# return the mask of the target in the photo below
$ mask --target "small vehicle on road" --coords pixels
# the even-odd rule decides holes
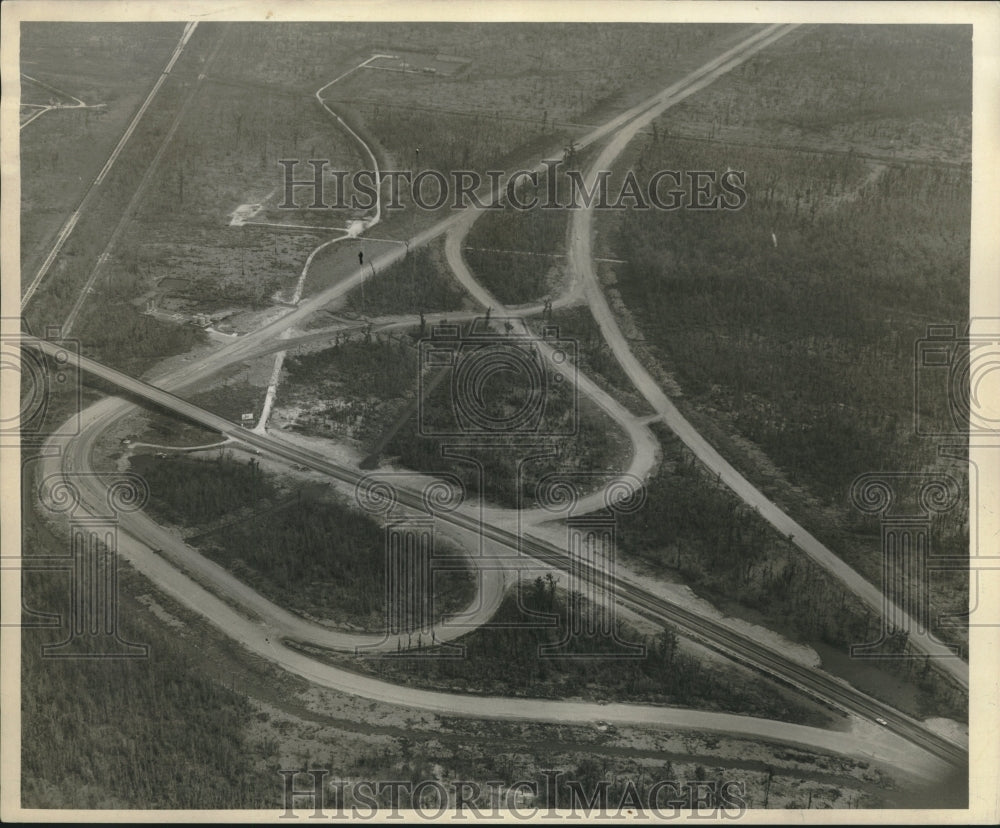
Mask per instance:
[[[875,720],[877,724],[884,726],[888,726],[888,721],[881,717],[876,717]]]

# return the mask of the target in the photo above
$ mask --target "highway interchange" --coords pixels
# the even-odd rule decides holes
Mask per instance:
[[[740,717],[622,704],[600,706],[576,703],[491,699],[488,704],[459,695],[403,688],[321,664],[282,643],[282,638],[345,650],[372,643],[369,637],[338,633],[307,622],[268,601],[192,550],[141,512],[122,517],[121,553],[149,579],[249,649],[317,683],[374,699],[459,715],[551,719],[567,721],[603,720],[720,730],[902,762],[914,746],[959,767],[968,761],[966,749],[823,671],[809,668],[731,627],[671,603],[644,588],[637,578],[619,570],[618,597],[624,606],[648,618],[673,625],[686,636],[778,678],[831,705],[869,721],[884,718],[891,733],[841,733]],[[364,474],[265,433],[250,432],[172,393],[192,386],[241,361],[331,335],[322,331],[292,336],[293,329],[367,278],[368,263],[337,284],[304,300],[282,317],[200,358],[142,381],[83,357],[80,368],[143,401],[192,420],[256,451],[323,473],[350,490]],[[882,593],[866,582],[749,483],[685,421],[629,349],[595,277],[591,246],[592,210],[573,212],[568,251],[573,284],[555,305],[586,301],[618,361],[661,419],[745,501],[880,613]],[[610,138],[588,171],[588,184],[599,169],[607,169],[637,131],[663,112],[791,31],[792,25],[761,28],[743,42],[659,94],[589,133],[577,143],[582,148]],[[508,510],[480,510],[470,505],[436,517],[459,541],[482,537],[492,560],[506,560],[515,571],[526,567],[512,552],[563,570],[569,560],[565,550],[531,533],[546,515],[511,515]],[[135,408],[130,399],[106,398],[82,411],[80,434],[56,434],[49,442],[61,450],[43,461],[42,479],[53,473],[72,479],[87,503],[103,503],[106,496],[98,478],[74,475],[88,470],[96,439]],[[470,207],[445,219],[370,262],[380,271],[418,247],[445,235],[447,260],[454,274],[474,299],[500,317],[538,313],[539,307],[505,309],[477,283],[460,254],[463,239],[481,212]],[[655,439],[647,426],[583,375],[577,387],[626,430],[634,447],[628,474],[643,480],[655,462]],[[438,640],[446,641],[489,619],[514,574],[487,578],[477,607],[458,625],[437,627]],[[968,665],[955,659],[941,662],[959,684],[968,687]],[[422,509],[420,496],[404,485],[396,485],[401,507]],[[27,337],[22,344],[54,355],[58,345]],[[374,320],[377,328],[412,326],[414,318]],[[582,508],[600,508],[601,493],[586,498]]]

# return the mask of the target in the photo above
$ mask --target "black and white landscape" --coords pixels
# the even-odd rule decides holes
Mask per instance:
[[[20,385],[19,412],[3,419],[5,508],[20,509],[20,543],[4,534],[5,654],[20,650],[19,727],[19,776],[5,777],[9,808],[134,811],[247,810],[261,819],[495,818],[750,818],[753,811],[911,809],[918,822],[971,807],[970,736],[981,664],[970,631],[988,610],[970,555],[991,555],[978,516],[984,467],[970,462],[969,437],[985,445],[997,430],[987,408],[998,333],[969,309],[973,214],[973,34],[991,9],[970,4],[947,23],[780,22],[783,17],[669,23],[669,8],[606,22],[462,22],[303,20],[225,20],[226,13],[168,23],[120,19],[35,20],[28,2],[3,28],[20,46],[4,88],[19,91],[19,158],[3,174],[20,180],[19,257],[5,216],[4,386]]]

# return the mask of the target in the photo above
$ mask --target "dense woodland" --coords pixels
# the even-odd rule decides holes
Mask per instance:
[[[851,645],[874,641],[879,637],[881,618],[852,595],[840,582],[809,559],[706,471],[678,439],[661,427],[656,427],[664,453],[663,464],[648,482],[645,508],[618,518],[619,549],[627,555],[634,555],[657,570],[675,572],[700,595],[744,613],[761,613],[767,625],[800,642],[823,642],[846,654]],[[926,660],[884,661],[883,668],[913,679],[920,689],[922,709],[913,713],[965,716],[965,702],[960,693],[934,673]],[[901,653],[906,645],[905,636],[893,643]],[[868,529],[877,543],[878,530]]]
[[[140,375],[151,366],[167,357],[188,352],[206,341],[205,332],[195,327],[163,322],[141,314],[132,306],[112,303],[104,306],[101,312],[84,316],[74,335],[81,343],[85,355],[134,376]]]
[[[954,324],[961,331],[968,313],[969,171],[955,168],[866,164],[849,154],[780,153],[737,146],[712,146],[660,137],[635,146],[635,161],[719,170],[729,164],[746,168],[749,199],[742,211],[627,212],[615,242],[626,264],[616,267],[612,295],[619,295],[645,337],[646,354],[683,389],[679,403],[723,432],[731,431],[748,440],[792,483],[837,511],[839,525],[853,525],[859,518],[848,497],[852,481],[863,473],[880,470],[926,471],[940,464],[935,443],[914,434],[914,348],[931,324]],[[820,526],[815,503],[803,519],[873,582],[882,577],[876,537],[864,554],[835,527]],[[936,552],[960,554],[967,548],[968,528],[954,514],[937,524]],[[962,573],[948,573],[932,584],[940,599],[953,608],[965,604]],[[742,459],[743,472],[759,482],[763,474],[760,459]],[[947,381],[943,375],[937,378],[938,410],[946,405]]]
[[[520,589],[506,597],[493,622],[510,625],[532,623],[531,613],[556,615],[559,626],[514,626],[477,629],[460,640],[466,649],[464,658],[385,658],[368,660],[364,665],[389,680],[484,694],[552,698],[581,697],[594,701],[608,697],[624,701],[641,701],[683,706],[692,706],[815,723],[816,715],[767,687],[707,664],[681,651],[676,633],[667,628],[655,636],[644,636],[618,620],[618,639],[625,643],[646,645],[646,657],[617,658],[625,649],[613,640],[601,637],[569,636],[561,657],[540,656],[539,647],[562,642],[568,630],[567,600],[551,576],[524,583]],[[574,611],[593,611],[585,602],[573,601]]]
[[[170,455],[164,459],[148,454],[139,454],[130,458],[131,469],[142,476],[150,487],[151,499],[148,507],[152,512],[170,522],[198,526],[211,522],[242,509],[257,512],[276,502],[280,492],[270,478],[252,462],[241,462],[234,459],[232,453],[219,450],[210,461]]]
[[[23,629],[21,641],[22,805],[31,808],[238,808],[274,806],[275,788],[272,772],[261,772],[256,764],[260,757],[246,735],[253,709],[247,697],[220,682],[193,659],[187,645],[159,621],[149,622],[133,603],[120,607],[120,633],[126,641],[149,645],[149,658],[124,660],[43,658],[41,648],[45,642],[57,643],[66,637],[67,627],[53,630]],[[24,607],[68,616],[66,572],[27,572],[24,579]],[[54,535],[30,505],[25,505],[22,532],[25,555],[64,554],[66,539]],[[145,580],[120,567],[121,593],[126,596],[149,588]]]
[[[626,211],[613,241],[625,264],[615,268],[616,286],[656,354],[697,402],[720,410],[794,479],[828,498],[842,500],[855,476],[874,469],[918,469],[934,461],[934,446],[913,436],[914,345],[930,324],[963,324],[968,315],[970,180],[968,169],[863,163],[851,154],[783,153],[734,145],[705,145],[661,136],[636,146],[634,163],[685,169],[746,169],[748,202],[741,211]]]
[[[317,617],[374,630],[385,628],[386,552],[384,531],[372,518],[325,491],[325,486],[301,487],[282,493],[252,459],[246,464],[221,453],[210,462],[180,458],[156,460],[140,466],[151,490],[150,508],[154,515],[204,530],[188,541],[279,605]],[[442,613],[462,608],[471,601],[474,586],[470,572],[457,570],[439,573],[435,578],[435,610]]]

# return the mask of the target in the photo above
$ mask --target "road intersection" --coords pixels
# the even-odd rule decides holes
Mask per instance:
[[[136,568],[173,597],[202,614],[249,649],[325,686],[395,703],[466,715],[567,720],[580,721],[604,720],[718,729],[881,758],[905,756],[911,744],[952,762],[967,761],[964,749],[831,676],[801,666],[730,629],[668,604],[622,573],[618,594],[624,604],[649,617],[675,624],[686,634],[734,658],[749,663],[862,718],[885,717],[888,731],[869,738],[833,736],[827,731],[753,719],[637,705],[603,706],[520,700],[475,700],[473,712],[468,697],[399,687],[321,664],[282,644],[281,639],[313,642],[336,649],[353,649],[361,639],[315,626],[271,603],[198,554],[198,578],[193,579],[178,568],[178,540],[141,513],[122,520],[127,536],[119,549]],[[368,263],[333,286],[315,294],[273,322],[222,347],[197,362],[158,372],[145,383],[83,357],[81,367],[130,393],[193,420],[250,447],[327,474],[347,485],[357,485],[362,474],[328,462],[265,433],[249,432],[170,393],[196,384],[236,362],[322,336],[320,331],[291,337],[292,329],[360,283],[368,274]],[[571,304],[586,300],[611,348],[632,380],[661,416],[712,470],[718,472],[742,499],[758,508],[777,528],[792,525],[797,544],[869,601],[871,585],[848,582],[840,561],[761,495],[689,426],[631,353],[595,280],[590,244],[592,211],[574,213],[569,250],[572,279],[570,290],[553,304]],[[611,138],[588,174],[591,183],[597,170],[610,163],[636,132],[672,105],[716,79],[793,29],[790,25],[761,28],[743,42],[649,100],[592,131],[577,144],[581,147]],[[566,551],[530,536],[530,526],[552,518],[540,510],[513,516],[509,510],[469,508],[443,518],[457,537],[482,536],[497,558],[501,549],[515,549],[549,566],[566,567]],[[475,280],[460,255],[465,234],[482,212],[470,207],[416,234],[407,244],[379,255],[372,264],[382,270],[414,249],[445,234],[447,259],[457,278],[481,305],[524,316],[538,308],[504,310]],[[44,459],[45,474],[85,471],[97,436],[134,409],[130,401],[109,397],[83,411],[81,435],[55,435],[50,442],[63,453]],[[647,425],[582,374],[577,387],[624,428],[634,446],[629,474],[643,480],[655,464],[656,442]],[[462,628],[439,627],[439,641],[464,634],[469,624],[485,622],[500,603],[507,578],[488,580],[477,609],[465,616]],[[105,497],[98,481],[85,485],[87,499]],[[410,508],[420,508],[412,492],[402,489],[399,501]],[[27,338],[23,344],[53,353],[54,344]],[[383,327],[413,325],[413,317],[382,320]],[[582,508],[600,508],[604,499],[598,492]],[[208,580],[216,589],[209,592],[199,579]],[[952,670],[962,682],[962,667]]]

